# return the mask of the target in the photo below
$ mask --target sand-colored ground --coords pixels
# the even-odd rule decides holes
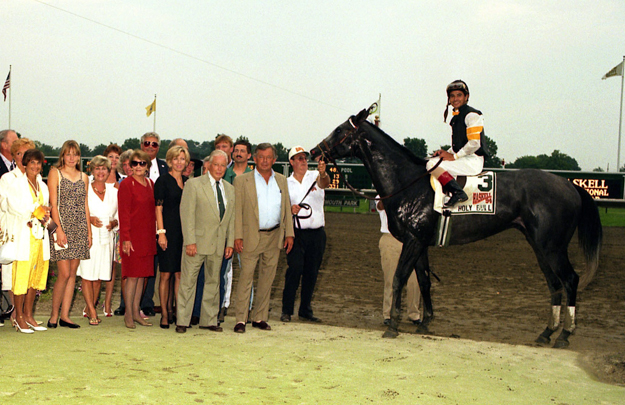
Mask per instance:
[[[533,341],[545,325],[549,310],[548,290],[530,248],[518,232],[510,231],[481,242],[465,246],[431,250],[431,265],[443,282],[434,282],[433,294],[436,317],[431,326],[432,336],[415,335],[413,325],[402,322],[399,339],[382,339],[382,276],[379,266],[377,215],[327,214],[328,247],[314,300],[315,314],[325,321],[319,326],[296,321],[286,324],[279,321],[285,264],[282,259],[275,283],[270,320],[273,330],[267,333],[249,327],[246,335],[232,333],[233,317],[227,316],[223,333],[217,334],[195,328],[182,335],[156,327],[127,330],[120,317],[104,318],[103,324],[92,328],[79,315],[82,297],[77,298],[72,316],[84,327],[78,330],[57,329],[25,336],[6,327],[0,328],[0,403],[107,403],[324,404],[328,403],[467,404],[616,404],[625,403],[625,357],[624,228],[606,228],[601,264],[595,281],[578,296],[578,328],[567,351],[534,345]],[[37,318],[46,321],[50,303],[39,303]],[[576,268],[581,268],[575,241],[570,250]]]

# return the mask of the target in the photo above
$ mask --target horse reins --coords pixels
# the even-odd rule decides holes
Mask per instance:
[[[301,200],[297,205],[303,209],[311,210],[309,214],[304,216],[300,216],[297,214],[293,214],[293,218],[296,225],[297,229],[301,229],[300,219],[301,220],[310,218],[312,215],[312,207],[308,204],[303,202],[306,198],[311,192],[314,188],[317,183],[317,180],[315,180],[310,187],[304,196]]]

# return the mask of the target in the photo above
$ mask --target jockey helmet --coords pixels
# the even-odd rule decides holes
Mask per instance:
[[[447,86],[446,90],[448,97],[450,96],[451,92],[457,90],[462,91],[465,95],[469,95],[469,89],[467,85],[464,81],[460,80],[455,80]]]

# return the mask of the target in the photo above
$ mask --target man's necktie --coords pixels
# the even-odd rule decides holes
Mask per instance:
[[[220,184],[219,181],[216,181],[215,184],[216,185],[217,197],[219,209],[220,220],[224,218],[223,217],[225,212],[225,206],[220,188]]]

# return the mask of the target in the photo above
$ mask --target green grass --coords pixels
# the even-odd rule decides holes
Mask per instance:
[[[608,226],[625,227],[625,208],[610,208],[600,207],[599,210],[602,226]]]

